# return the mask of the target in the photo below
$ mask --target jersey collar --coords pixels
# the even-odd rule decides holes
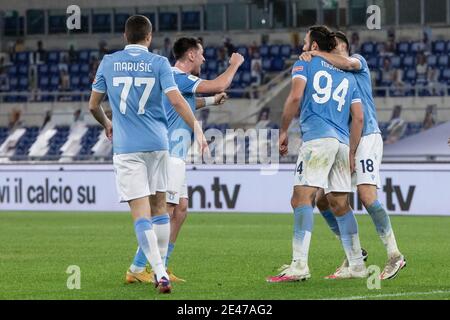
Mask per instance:
[[[130,44],[125,46],[125,50],[134,49],[143,50],[148,52],[148,48],[142,45],[136,44]]]

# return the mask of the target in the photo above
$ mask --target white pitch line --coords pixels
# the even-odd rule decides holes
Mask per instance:
[[[330,298],[320,299],[323,300],[358,300],[374,298],[379,298],[396,297],[417,296],[421,296],[439,294],[449,294],[449,299],[450,297],[450,290],[446,291],[440,290],[435,290],[437,291],[421,292],[409,292],[390,294],[366,295],[368,296],[354,296],[339,298]]]

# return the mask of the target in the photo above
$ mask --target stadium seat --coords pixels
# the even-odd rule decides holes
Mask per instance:
[[[52,75],[58,75],[59,73],[59,68],[57,64],[50,64],[49,67],[49,73]]]
[[[270,52],[269,51],[269,46],[265,45],[261,45],[259,49],[260,56],[264,58],[268,57]]]
[[[374,54],[375,52],[375,46],[373,42],[366,42],[361,45],[361,53],[365,56],[370,56]]]
[[[280,55],[280,46],[278,45],[271,45],[270,48],[270,56],[273,57],[279,57]]]
[[[9,77],[16,76],[18,72],[18,69],[16,65],[13,65],[9,67],[7,72]]]
[[[432,44],[432,50],[434,54],[440,54],[445,52],[446,50],[446,45],[445,41],[441,40],[437,40],[439,41],[434,41]]]
[[[48,91],[49,89],[49,77],[45,76],[40,76],[39,79],[39,86],[40,90],[44,91]]]
[[[80,64],[71,64],[69,68],[69,71],[71,75],[77,75],[80,71]]]
[[[280,51],[281,56],[285,58],[289,58],[291,55],[292,49],[290,45],[282,45]]]
[[[435,55],[429,55],[427,58],[427,65],[430,67],[435,67],[437,64],[437,56]]]
[[[217,57],[216,48],[214,47],[206,47],[204,50],[204,55],[205,59],[216,59]]]
[[[59,85],[59,76],[57,75],[53,75],[52,77],[51,75],[50,81],[49,90],[53,91],[58,89]]]
[[[89,77],[86,75],[81,78],[81,88],[84,90],[89,90],[91,87],[91,85]]]
[[[450,68],[445,68],[447,69],[443,69],[441,73],[439,78],[440,80],[440,81],[444,82],[444,81],[446,82],[450,80]]]
[[[394,56],[390,58],[391,62],[391,66],[394,68],[400,68],[401,66],[401,57],[399,56]]]
[[[272,60],[269,58],[266,58],[262,59],[262,69],[265,71],[270,71],[271,69]]]
[[[28,65],[20,64],[18,68],[18,74],[22,76],[27,76],[28,74]]]
[[[38,66],[38,72],[39,76],[47,76],[49,72],[49,66],[47,64],[43,64]]]
[[[60,59],[60,52],[58,51],[50,51],[47,56],[47,63],[52,64],[58,64]]]
[[[28,64],[29,62],[29,52],[18,52],[17,54],[16,52],[15,62],[19,64]]]
[[[409,54],[410,52],[410,48],[411,46],[409,42],[403,41],[405,42],[401,42],[397,43],[397,54]]]
[[[284,69],[284,61],[281,57],[277,57],[272,59],[271,64],[270,70],[273,71],[283,71]]]
[[[242,85],[246,86],[250,85],[250,84],[252,80],[251,73],[249,72],[242,72],[240,80],[241,84]]]
[[[70,86],[71,90],[75,91],[79,90],[81,81],[80,77],[77,75],[71,75],[70,80]]]
[[[90,68],[89,64],[85,63],[83,63],[80,67],[79,69],[80,73],[85,74],[85,75],[89,74],[90,70]]]
[[[82,50],[80,51],[79,52],[79,62],[81,62],[88,63],[90,59],[90,55],[91,51],[89,50]]]
[[[251,61],[250,59],[246,59],[240,67],[239,70],[242,71],[251,71]]]
[[[19,83],[18,77],[14,76],[12,77],[10,77],[9,82],[9,86],[11,91],[16,91],[18,86],[18,81]]]
[[[404,81],[406,81],[410,83],[414,82],[416,80],[417,74],[415,69],[409,69],[404,72]]]
[[[28,77],[20,77],[19,80],[17,90],[20,91],[28,91]]]
[[[217,60],[208,60],[206,63],[206,68],[207,72],[213,72],[217,73],[218,71],[218,64]]]
[[[424,46],[422,42],[418,41],[411,43],[410,51],[412,54],[416,54],[421,51],[422,51],[423,47]]]
[[[411,67],[415,66],[415,56],[408,55],[404,57],[403,58],[403,62],[402,60],[403,67],[408,68],[413,68]]]

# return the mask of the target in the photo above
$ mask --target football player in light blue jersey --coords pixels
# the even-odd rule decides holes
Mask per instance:
[[[353,183],[357,185],[359,197],[375,225],[378,234],[386,248],[388,261],[381,275],[381,280],[394,278],[402,268],[406,266],[406,260],[399,250],[389,217],[382,205],[378,200],[377,189],[381,187],[379,172],[383,153],[383,142],[377,119],[375,104],[372,94],[372,88],[370,72],[367,62],[360,54],[349,55],[349,42],[344,33],[339,31],[335,33],[339,45],[331,53],[316,51],[305,52],[300,58],[309,62],[313,56],[322,57],[336,67],[353,72],[361,95],[364,113],[364,125],[362,137],[356,153],[356,171],[353,175]],[[317,202],[318,207],[333,232],[339,237],[336,218],[331,214],[326,197],[322,196]],[[345,259],[343,263],[336,271],[334,276],[345,272],[349,262]]]
[[[308,258],[313,222],[313,207],[316,194],[319,189],[325,189],[333,213],[336,217],[341,236],[341,241],[350,264],[348,278],[360,278],[368,276],[361,252],[357,223],[348,200],[348,195],[351,190],[351,173],[354,167],[354,156],[361,137],[363,122],[363,113],[360,97],[353,74],[344,72],[328,63],[324,59],[317,57],[308,62],[296,61],[292,71],[292,85],[290,93],[285,103],[282,119],[280,135],[280,154],[285,155],[288,151],[288,127],[300,107],[300,123],[303,141],[296,166],[293,192],[291,203],[294,213],[293,255],[291,264],[282,266],[279,275],[266,279],[270,282],[284,282],[304,280],[310,278]],[[304,51],[317,50],[329,52],[335,48],[336,42],[334,33],[324,26],[315,26],[310,28],[304,39]],[[352,119],[350,128],[350,115]]]
[[[167,254],[170,231],[170,222],[165,203],[167,184],[167,167],[168,157],[167,120],[161,97],[166,95],[175,109],[189,126],[198,132],[198,141],[203,149],[207,149],[207,144],[200,127],[186,101],[180,93],[175,83],[170,65],[167,59],[149,52],[148,48],[151,42],[151,24],[147,17],[136,15],[128,19],[125,26],[125,38],[128,44],[125,49],[110,55],[105,55],[99,67],[93,84],[89,105],[90,111],[98,122],[104,127],[108,137],[113,140],[113,162],[120,202],[128,202],[134,222],[139,251],[147,258],[143,261],[134,260],[126,275],[126,282],[153,282],[145,266],[147,259],[155,272],[154,281],[160,293],[171,293],[171,286],[164,262]],[[111,124],[100,104],[107,93],[113,116]]]
[[[205,80],[198,77],[202,65],[205,61],[203,54],[203,47],[198,39],[183,37],[174,42],[173,51],[176,61],[173,71],[175,81],[184,98],[188,101],[192,111],[208,106],[221,104],[225,102],[226,96],[224,92],[230,85],[238,69],[244,61],[244,57],[236,52],[231,55],[228,68],[214,80]],[[164,96],[163,101],[167,115],[168,121],[169,145],[170,155],[168,165],[168,177],[167,206],[170,217],[171,229],[169,247],[166,260],[166,268],[170,256],[175,246],[176,239],[187,214],[188,200],[188,195],[186,177],[185,159],[191,144],[192,130],[173,108],[172,102]],[[184,281],[169,271],[170,281]],[[218,93],[213,96],[198,98],[195,94],[213,94]]]

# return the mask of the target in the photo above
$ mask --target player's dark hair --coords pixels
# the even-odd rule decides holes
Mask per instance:
[[[138,43],[145,40],[145,39],[152,31],[152,25],[149,19],[142,15],[133,15],[128,18],[125,25],[125,33],[128,43],[133,44]]]
[[[328,27],[324,25],[319,25],[321,26],[313,26],[309,28],[310,38],[311,45],[314,42],[316,42],[320,50],[329,52],[333,50],[336,46],[337,45],[337,41],[335,37],[335,33],[331,31]]]
[[[338,41],[344,42],[346,44],[348,53],[350,54],[350,45],[347,37],[343,31],[336,31],[335,34]]]
[[[178,60],[182,58],[190,49],[198,49],[201,44],[201,42],[199,39],[191,37],[182,37],[175,41],[174,45],[173,46],[173,54],[176,60]]]

